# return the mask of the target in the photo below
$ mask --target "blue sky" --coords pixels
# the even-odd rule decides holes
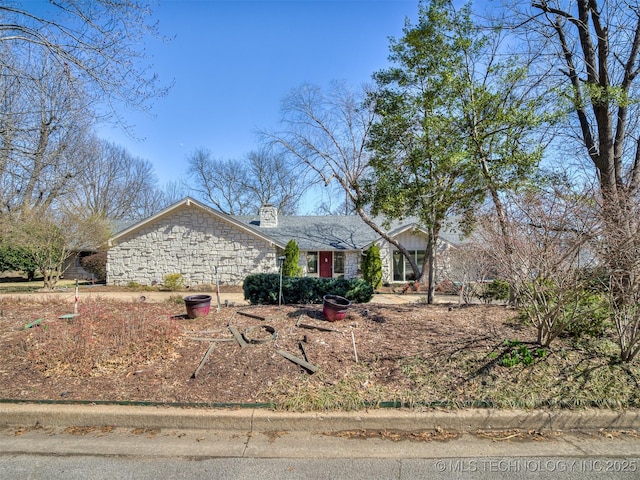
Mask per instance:
[[[126,147],[132,154],[152,161],[161,186],[184,176],[187,165],[186,157],[198,147],[208,148],[216,158],[240,158],[258,147],[257,130],[276,130],[280,113],[280,102],[288,92],[306,82],[326,87],[331,80],[344,80],[356,86],[370,81],[372,73],[388,66],[389,37],[400,37],[406,16],[415,21],[419,0],[161,0],[154,10],[162,34],[176,39],[168,43],[150,42],[145,47],[153,56],[154,69],[165,82],[176,82],[168,96],[155,101],[152,115],[126,112],[125,119],[134,125],[135,140],[117,128],[103,127],[99,133],[101,137]]]

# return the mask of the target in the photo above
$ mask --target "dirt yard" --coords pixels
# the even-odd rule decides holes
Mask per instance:
[[[522,395],[515,385],[531,383],[538,375],[566,375],[568,364],[549,374],[547,366],[549,355],[531,367],[507,368],[499,363],[510,350],[504,341],[525,343],[535,338],[533,330],[515,319],[517,312],[499,306],[415,305],[354,304],[343,321],[329,322],[323,319],[322,305],[234,307],[215,312],[215,303],[209,315],[192,320],[185,317],[185,306],[175,303],[123,302],[101,299],[80,303],[78,317],[60,318],[71,312],[67,302],[4,298],[0,303],[0,399],[176,402],[195,403],[242,403],[271,402],[288,409],[357,408],[358,403],[397,400],[412,402],[499,400],[508,390],[517,398]],[[541,383],[538,397],[558,394]],[[308,362],[301,365],[295,358]]]

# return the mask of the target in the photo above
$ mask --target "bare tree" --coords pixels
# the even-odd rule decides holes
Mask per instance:
[[[232,215],[255,214],[263,204],[275,205],[283,214],[294,214],[301,197],[309,187],[302,172],[280,155],[267,149],[250,152],[244,160],[222,160],[213,158],[209,150],[201,148],[189,156],[189,174],[194,184],[192,188],[200,197],[209,202],[222,212]]]
[[[93,137],[87,141],[85,164],[86,168],[80,170],[74,179],[74,190],[69,196],[69,200],[75,211],[82,211],[89,215],[95,215],[112,220],[143,218],[162,207],[162,193],[158,188],[152,164],[148,161],[132,155],[123,147]]]
[[[600,255],[609,267],[609,291],[610,305],[620,350],[621,361],[630,362],[640,353],[640,203],[636,200],[627,200],[628,205],[633,205],[633,209],[629,210],[630,217],[623,223],[619,223],[617,228],[613,228],[610,224],[599,236],[600,244]]]
[[[294,214],[302,197],[312,184],[306,180],[306,175],[300,169],[288,162],[286,157],[265,147],[260,150],[250,152],[246,158],[248,165],[248,174],[245,178],[244,188],[252,194],[254,207],[269,204],[276,206],[279,212],[286,214]]]
[[[356,92],[344,83],[334,82],[326,93],[318,86],[307,84],[295,89],[282,101],[282,130],[274,133],[264,133],[265,137],[269,142],[282,148],[290,155],[311,169],[325,186],[329,186],[333,182],[337,183],[346,197],[345,206],[353,206],[353,210],[366,224],[403,254],[415,272],[421,272],[412,254],[395,238],[389,235],[386,229],[370,215],[365,208],[368,201],[364,187],[366,177],[371,171],[370,163],[371,155],[367,146],[375,117],[372,105],[366,102],[368,92],[366,88]]]
[[[634,237],[640,182],[640,104],[636,101],[640,92],[640,9],[636,3],[622,0],[537,1],[532,2],[532,10],[525,12],[526,21],[521,23],[528,40],[537,39],[538,43],[526,43],[539,62],[555,65],[557,74],[547,79],[554,82],[559,104],[571,113],[565,128],[579,144],[585,157],[593,170],[591,176],[599,188],[592,199],[602,207],[597,214],[602,226],[601,238],[612,243],[601,250],[604,262],[612,278],[612,294],[614,311],[623,312],[622,317],[632,322],[635,297],[635,274],[633,262],[627,261],[629,251],[625,247]],[[622,356],[634,356],[633,349],[627,342]]]
[[[168,182],[161,187],[162,195],[162,199],[159,203],[159,210],[179,201],[185,197],[188,196],[189,188],[184,180],[176,180]]]
[[[145,2],[136,0],[117,2],[109,0],[95,0],[88,2],[79,2],[71,0],[50,1],[48,8],[31,9],[29,2],[18,3],[5,1],[0,2],[0,42],[25,55],[29,51],[42,58],[48,57],[69,77],[81,82],[89,92],[92,100],[104,106],[107,111],[119,118],[117,104],[123,104],[129,107],[146,110],[152,98],[166,93],[166,88],[160,87],[156,77],[146,59],[142,41],[147,38],[159,38],[157,26],[151,19],[151,10]],[[22,77],[19,66],[9,64],[14,76]]]
[[[496,276],[496,266],[493,259],[495,255],[487,253],[487,249],[475,243],[471,242],[460,246],[452,250],[450,254],[450,258],[449,279],[460,285],[460,289],[459,293],[462,300],[467,304],[474,298],[483,299],[485,292],[486,282]]]
[[[214,159],[210,151],[204,148],[199,148],[188,156],[189,168],[188,172],[194,183],[191,187],[201,198],[209,202],[220,211],[231,215],[244,213],[248,208],[250,203],[246,192],[237,188],[239,183],[243,184],[246,171],[237,161],[229,160]]]
[[[81,84],[69,78],[64,69],[48,58],[34,57],[22,58],[6,46],[0,43],[0,56],[10,60],[10,64],[1,64],[0,87],[3,97],[0,113],[0,172],[1,198],[3,210],[24,213],[31,210],[44,211],[67,192],[71,180],[82,167],[82,146],[91,118]],[[12,75],[11,68],[18,64],[23,76]]]
[[[600,188],[608,203],[616,203],[629,197],[619,195],[629,190],[636,191],[640,177],[640,139],[638,135],[638,103],[632,100],[640,92],[638,84],[640,43],[640,9],[623,0],[602,1],[594,0],[579,0],[572,2],[559,0],[549,1],[532,2],[533,12],[525,27],[540,34],[544,40],[544,49],[535,49],[538,60],[554,64],[559,75],[551,78],[557,81],[561,104],[570,106],[577,130],[573,130],[595,168]]]

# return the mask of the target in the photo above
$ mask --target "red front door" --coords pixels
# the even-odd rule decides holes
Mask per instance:
[[[323,278],[331,278],[333,275],[333,271],[332,252],[324,252],[320,251],[319,254],[319,260],[320,264],[319,269],[319,276]]]

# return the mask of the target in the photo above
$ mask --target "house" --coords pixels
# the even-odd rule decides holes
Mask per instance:
[[[82,267],[82,259],[97,252],[93,250],[82,250],[78,251],[74,251],[65,259],[62,270],[64,278],[84,280],[94,280],[94,276]]]
[[[354,278],[359,276],[363,252],[376,242],[380,247],[383,266],[383,281],[387,283],[412,281],[412,273],[402,256],[357,216],[279,216],[276,207],[265,205],[256,216],[233,216],[222,213],[194,199],[188,197],[119,232],[109,240],[107,267],[107,284],[120,286],[135,282],[142,285],[159,284],[167,273],[181,273],[188,285],[211,284],[218,280],[222,284],[239,285],[248,274],[279,272],[278,258],[291,238],[297,242],[300,252],[299,264],[302,268],[305,276]],[[394,226],[389,232],[414,254],[420,264],[424,256],[426,237],[412,222]],[[445,252],[454,245],[455,236],[449,233],[447,238],[441,237],[438,244],[439,251]]]

